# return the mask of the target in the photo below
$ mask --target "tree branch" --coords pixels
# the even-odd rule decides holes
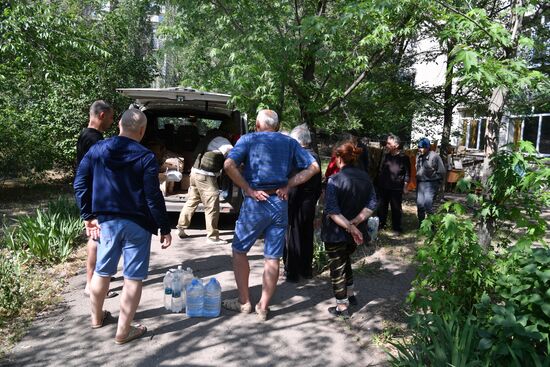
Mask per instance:
[[[454,13],[461,16],[465,18],[471,22],[480,30],[498,43],[504,48],[507,46],[503,44],[498,40],[493,38],[493,35],[482,25],[474,19],[465,14],[459,10],[454,8],[451,6],[441,1],[437,0],[435,0],[435,2]]]
[[[236,21],[232,15],[232,14],[225,6],[221,1],[217,0],[210,0],[213,5],[218,7],[222,9],[225,14],[229,17],[231,22],[237,30],[238,29],[241,33],[245,33],[244,29],[241,24],[240,24]]]
[[[364,79],[372,69],[375,66],[380,62],[385,54],[385,50],[381,50],[373,57],[370,67],[366,68],[353,82],[346,90],[343,95],[334,100],[331,104],[313,115],[320,116],[325,115],[329,113],[334,109],[342,104],[343,101],[347,99],[347,98]]]

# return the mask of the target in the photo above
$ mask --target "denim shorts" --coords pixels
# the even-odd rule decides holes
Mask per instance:
[[[282,257],[285,243],[285,237],[288,224],[288,201],[280,199],[277,195],[271,195],[266,201],[257,201],[249,197],[245,197],[235,228],[235,234],[232,247],[235,252],[242,253],[247,253],[261,234],[265,232],[264,251],[264,258],[277,259]]]
[[[147,277],[149,264],[151,241],[151,233],[131,220],[123,219],[113,219],[101,223],[100,239],[97,250],[97,260],[95,269],[95,273],[102,277],[110,277],[117,273],[117,268],[121,255],[123,255],[123,274],[124,278],[132,280],[142,280]]]

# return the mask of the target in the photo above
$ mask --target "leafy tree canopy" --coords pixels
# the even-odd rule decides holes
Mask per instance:
[[[98,1],[61,1],[3,2],[0,11],[0,117],[0,178],[27,174],[58,166],[70,167],[74,162],[76,138],[81,128],[87,125],[87,112],[90,105],[95,99],[104,99],[112,103],[117,111],[121,111],[129,103],[115,94],[115,87],[148,86],[154,75],[154,61],[151,56],[150,33],[147,18],[152,9],[148,1],[138,0],[118,1],[120,6],[107,12]]]

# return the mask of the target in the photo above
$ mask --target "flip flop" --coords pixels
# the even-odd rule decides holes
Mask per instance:
[[[93,329],[97,329],[102,327],[109,322],[116,319],[111,315],[112,314],[108,311],[104,310],[103,312],[103,316],[100,324],[92,325],[91,328]]]
[[[115,337],[115,344],[120,345],[125,344],[142,336],[147,332],[147,328],[141,324],[137,324],[133,326],[130,326],[130,330],[128,335],[126,338],[122,339],[116,339]]]
[[[106,297],[107,298],[113,298],[119,295],[118,294],[118,293],[114,291],[108,291]]]

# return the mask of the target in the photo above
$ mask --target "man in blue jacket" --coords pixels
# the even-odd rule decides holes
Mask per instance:
[[[97,251],[97,261],[90,289],[92,329],[101,328],[110,317],[110,313],[102,309],[109,285],[110,277],[116,273],[120,257],[124,255],[123,268],[124,284],[120,304],[120,311],[115,339],[115,343],[122,344],[142,336],[147,330],[143,325],[131,326],[142,293],[142,280],[147,277],[152,233],[156,235],[160,227],[162,249],[171,246],[170,228],[163,197],[159,187],[158,168],[154,154],[138,143],[144,136],[147,122],[146,117],[139,109],[129,109],[123,115],[119,123],[119,136],[99,142],[92,146],[79,165],[74,184],[75,195],[88,236],[101,239]]]

